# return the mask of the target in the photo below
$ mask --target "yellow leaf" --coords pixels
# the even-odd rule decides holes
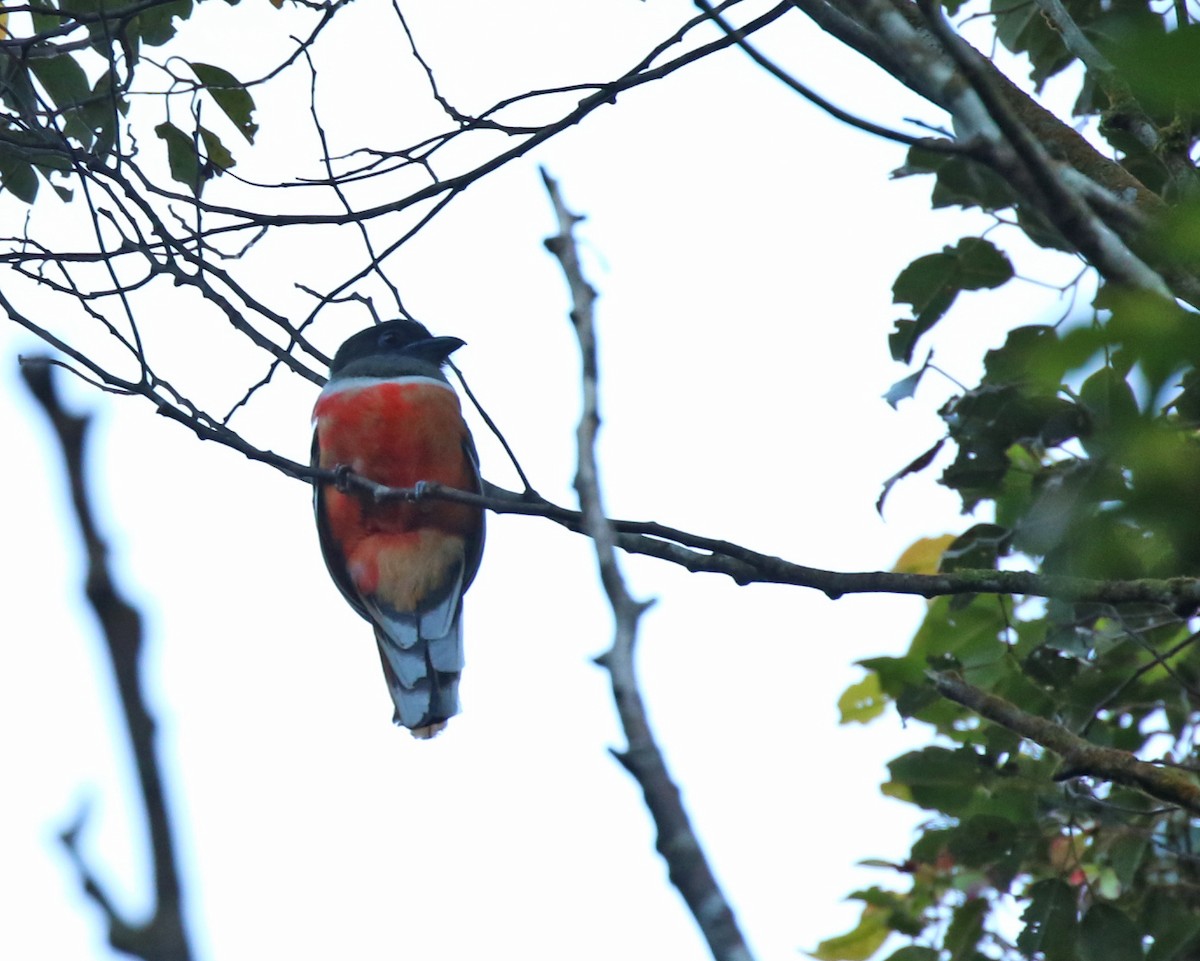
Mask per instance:
[[[879,675],[873,671],[869,671],[862,680],[850,686],[840,697],[838,703],[841,725],[855,722],[865,724],[879,716],[885,709],[888,699],[882,690]]]
[[[903,552],[893,568],[893,573],[925,574],[937,574],[943,553],[956,538],[955,535],[948,534],[937,537],[918,539]]]
[[[909,803],[913,803],[911,788],[906,784],[892,781],[882,783],[880,789],[882,794]]]
[[[11,37],[7,28],[7,24],[9,15],[7,10],[0,4],[0,39],[7,39]]]
[[[810,956],[818,961],[865,961],[878,951],[891,932],[887,924],[889,912],[877,906],[867,905],[857,926],[846,934],[822,941]]]

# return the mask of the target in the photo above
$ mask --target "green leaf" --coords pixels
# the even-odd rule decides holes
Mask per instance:
[[[972,956],[977,945],[983,934],[983,923],[989,908],[987,899],[975,897],[968,899],[956,909],[945,937],[943,947],[950,952],[949,961],[964,961]]]
[[[113,93],[113,76],[109,71],[100,76],[93,87],[89,99],[78,113],[82,121],[86,122],[95,135],[95,141],[91,149],[100,157],[108,155],[115,146],[119,117],[127,115],[129,107],[128,101],[119,93]]]
[[[246,140],[252,144],[259,126],[252,120],[255,104],[252,96],[235,76],[222,68],[207,63],[193,62],[190,65],[194,73],[226,115]]]
[[[1143,862],[1149,846],[1149,838],[1139,832],[1130,831],[1121,833],[1116,839],[1111,841],[1108,847],[1108,857],[1122,888],[1130,888],[1134,883],[1138,869]]]
[[[192,0],[177,0],[160,5],[149,7],[132,19],[128,31],[131,38],[152,46],[160,46],[172,38],[176,33],[175,18],[186,19],[191,15],[193,7]]]
[[[1131,431],[1139,430],[1139,407],[1132,388],[1125,377],[1109,366],[1105,366],[1087,378],[1079,390],[1079,398],[1090,417],[1091,428],[1082,439],[1083,446],[1089,455],[1100,456],[1113,453],[1127,442]]]
[[[906,685],[923,684],[925,679],[924,665],[911,657],[898,658],[894,657],[878,657],[865,659],[855,663],[879,675],[883,691],[894,698]]]
[[[935,173],[952,159],[947,154],[937,151],[933,151],[919,145],[910,146],[903,166],[892,171],[890,175],[892,179],[900,179],[911,176]]]
[[[1013,207],[1016,198],[1009,186],[997,175],[973,160],[957,157],[949,160],[937,170],[935,185],[932,194],[932,206],[936,209],[957,206],[965,208],[978,207],[986,211],[995,211]]]
[[[1078,404],[1060,397],[1028,392],[1014,385],[995,386],[985,384],[951,401],[940,412],[959,448],[956,458],[943,474],[941,483],[960,493],[965,510],[971,510],[981,499],[999,497],[1004,491],[1004,482],[1011,463],[1009,451],[1017,444],[1049,449],[1089,430],[1088,413]]]
[[[984,358],[985,375],[983,382],[992,385],[1021,385],[1041,393],[1057,393],[1072,358],[1062,347],[1056,328],[1044,325],[1028,325],[1015,328],[1009,332],[1002,346],[986,352]]]
[[[66,54],[43,58],[33,58],[28,61],[30,69],[51,99],[60,110],[79,103],[89,97],[91,88],[85,72],[72,56]]]
[[[941,569],[947,572],[957,571],[965,569],[996,569],[998,559],[1008,553],[1011,531],[996,524],[985,523],[974,525],[953,541],[943,553]]]
[[[54,5],[43,0],[34,0],[30,3],[33,28],[35,34],[52,30],[62,25],[65,18],[60,15],[44,11],[51,11],[55,9]]]
[[[893,302],[911,304],[914,315],[914,327],[902,329],[899,321],[891,343],[893,356],[901,351],[904,362],[909,362],[916,343],[947,311],[961,291],[996,288],[1012,278],[1014,271],[1007,257],[988,241],[978,238],[963,238],[957,245],[945,247],[942,252],[919,257],[902,270],[893,285]]]
[[[962,286],[957,283],[957,259],[949,248],[941,253],[925,255],[916,259],[902,270],[893,285],[893,299],[895,303],[910,303],[919,325],[924,318],[928,326],[941,317],[953,302]]]
[[[185,185],[198,194],[201,186],[200,171],[200,159],[192,138],[170,122],[165,122],[155,127],[155,134],[167,143],[168,161],[172,179]]]
[[[939,955],[937,951],[927,947],[915,945],[908,945],[889,956],[885,961],[938,961]]]
[[[909,655],[927,666],[934,661],[949,656],[967,669],[983,665],[1007,654],[1007,647],[999,638],[1007,625],[1003,608],[997,603],[977,604],[961,609],[955,608],[949,597],[939,597],[930,604],[926,616],[913,639]]]
[[[1006,818],[990,815],[975,815],[966,819],[953,834],[948,846],[959,862],[970,867],[982,867],[1005,857],[1011,852],[1017,837],[1017,826]]]
[[[1179,265],[1180,269],[1196,272],[1200,267],[1200,197],[1190,196],[1171,206],[1157,219],[1147,234],[1147,238],[1152,244],[1152,254],[1163,261]]]
[[[914,803],[925,808],[951,814],[959,812],[966,806],[979,781],[980,767],[978,756],[969,750],[951,750],[940,747],[928,747],[919,751],[909,752],[889,762],[888,767],[893,780],[908,786]]]
[[[885,709],[888,700],[882,692],[879,675],[869,671],[863,679],[847,688],[838,701],[841,724],[856,723],[867,723],[881,715]]]
[[[1066,240],[1057,227],[1039,211],[1026,205],[1019,205],[1016,209],[1018,225],[1030,240],[1044,248],[1074,253],[1074,248],[1070,242]]]
[[[1102,902],[1093,904],[1088,910],[1081,923],[1079,948],[1082,961],[1137,961],[1144,957],[1140,932],[1130,918],[1114,906]]]
[[[945,444],[945,439],[943,438],[896,473],[887,479],[882,486],[881,492],[875,506],[878,513],[882,515],[885,502],[893,486],[908,475],[920,472],[930,465]]]
[[[920,369],[893,384],[883,396],[885,400],[894,410],[898,404],[901,400],[912,398],[928,366],[924,364]]]
[[[39,183],[37,175],[31,163],[17,152],[5,146],[0,146],[0,188],[9,192],[26,203],[33,203],[38,193]]]
[[[1147,961],[1192,961],[1200,948],[1200,917],[1193,906],[1184,904],[1175,897],[1161,889],[1153,889],[1141,919],[1141,926],[1154,941],[1147,955]]]
[[[897,319],[894,324],[894,328],[888,337],[889,351],[893,360],[903,363],[910,362],[916,339],[924,331],[919,331],[917,323],[909,319]]]
[[[1185,311],[1172,301],[1147,292],[1105,286],[1097,296],[1097,305],[1111,310],[1106,330],[1111,342],[1121,343],[1126,358],[1113,358],[1113,366],[1123,373],[1136,362],[1149,382],[1149,390],[1155,394],[1166,385],[1171,376],[1183,367],[1200,365],[1200,333],[1193,314]],[[1122,359],[1127,365],[1124,371],[1118,364]]]
[[[39,103],[37,93],[33,85],[29,71],[17,58],[9,56],[0,56],[0,99],[15,112],[24,115],[44,109],[43,105]]]
[[[954,252],[958,260],[958,282],[962,289],[971,290],[996,288],[1010,280],[1014,275],[1013,267],[1005,254],[999,250],[989,241],[979,238],[963,238],[955,247],[946,249]]]
[[[905,947],[887,956],[887,961],[937,961],[937,951],[931,948],[926,948],[919,944],[906,944]]]
[[[1187,24],[1166,32],[1158,17],[1117,15],[1104,21],[1100,35],[1100,46],[1119,71],[1140,104],[1152,113],[1169,119],[1178,111],[1200,111],[1200,24]]]
[[[235,165],[236,161],[217,135],[205,127],[200,126],[198,130],[205,149],[206,158],[214,174],[219,174]]]
[[[997,38],[1009,49],[1015,53],[1026,53],[1032,66],[1030,77],[1035,83],[1035,88],[1039,93],[1045,80],[1062,70],[1074,60],[1074,55],[1064,46],[1059,35],[1052,27],[1036,5],[1018,0],[992,0],[991,8],[995,18]]]
[[[1078,939],[1078,925],[1076,919],[1076,891],[1060,880],[1045,880],[1035,883],[1030,889],[1031,901],[1021,916],[1026,926],[1017,937],[1017,947],[1027,956],[1032,957],[1040,952],[1046,961],[1076,961],[1076,946]]]
[[[946,708],[947,704],[929,684],[908,686],[895,697],[896,710],[902,718],[918,717],[922,720],[935,725],[938,725],[938,718],[930,714],[936,714],[936,708]],[[955,713],[955,708],[950,708],[951,714]]]

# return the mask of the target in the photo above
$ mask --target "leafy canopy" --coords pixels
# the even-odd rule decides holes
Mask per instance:
[[[1069,600],[970,596],[935,599],[905,654],[862,661],[866,674],[840,700],[843,723],[870,723],[891,710],[930,729],[930,745],[892,760],[883,792],[929,814],[904,862],[870,862],[900,878],[850,895],[865,904],[860,924],[812,952],[824,961],[885,957],[892,961],[981,961],[988,958],[1043,958],[1047,961],[1180,961],[1200,956],[1200,836],[1195,811],[1155,796],[1143,785],[1072,768],[1043,744],[938,693],[932,680],[942,676],[998,699],[1022,718],[1166,768],[1200,771],[1200,651],[1194,611],[1163,604],[1076,603]],[[1075,284],[1078,307],[1053,323],[1020,323],[984,359],[982,380],[951,395],[940,410],[946,437],[888,482],[934,468],[975,520],[962,534],[921,540],[906,553],[897,569],[923,573],[1008,566],[1049,574],[1113,581],[1200,576],[1200,321],[1191,305],[1101,280],[1085,272]],[[1200,208],[1194,159],[1200,134],[1200,28],[1185,5],[1069,0],[1054,19],[1048,3],[994,0],[986,14],[1000,44],[1024,58],[1035,91],[1064,70],[1079,82],[1072,116],[1162,203],[1142,238],[1142,253],[1163,270],[1194,271],[1200,251]],[[907,364],[962,294],[1018,282],[1008,257],[989,232],[916,259],[895,280],[894,300],[908,309],[889,338],[892,356]],[[933,206],[978,207],[1047,248],[1072,248],[1015,186],[969,157],[913,149],[903,173],[933,177]],[[893,405],[912,395],[933,368],[928,360],[888,392]],[[945,10],[963,16],[982,11],[948,1]]]

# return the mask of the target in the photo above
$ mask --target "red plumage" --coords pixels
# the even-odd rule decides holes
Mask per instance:
[[[323,483],[316,486],[315,507],[322,549],[333,580],[354,609],[374,625],[386,679],[396,707],[395,719],[419,737],[433,736],[458,709],[457,688],[462,665],[461,599],[478,566],[483,538],[483,517],[480,509],[438,500],[376,502],[373,498]],[[353,472],[390,487],[411,488],[421,481],[436,482],[471,492],[482,489],[474,447],[457,397],[439,368],[450,352],[462,344],[456,338],[434,338],[412,321],[392,321],[354,336],[340,349],[331,368],[331,377],[314,408],[313,464],[325,468],[348,466]]]

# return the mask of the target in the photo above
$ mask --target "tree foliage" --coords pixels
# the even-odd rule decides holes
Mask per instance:
[[[886,956],[894,961],[1038,957],[1056,961],[1192,958],[1200,951],[1200,870],[1195,779],[1200,711],[1200,655],[1194,605],[1089,603],[966,594],[932,601],[906,654],[863,661],[868,673],[842,703],[844,722],[870,722],[890,707],[932,730],[930,746],[893,759],[884,792],[929,812],[907,860],[889,868],[911,879],[854,893],[866,907],[856,930],[821,944],[817,957],[846,959],[884,953],[880,927],[908,943]],[[940,411],[951,453],[938,481],[960,495],[964,512],[980,519],[961,535],[914,545],[915,564],[928,572],[1005,567],[1112,582],[1200,575],[1200,539],[1195,509],[1200,488],[1199,328],[1194,308],[1197,201],[1195,159],[1200,129],[1200,29],[1187,5],[992,3],[995,37],[1026,66],[1035,92],[1061,72],[1076,91],[1070,122],[1120,166],[1105,176],[1137,178],[1107,209],[1092,202],[1094,215],[1151,268],[1141,280],[1083,254],[1075,307],[1052,323],[1015,323],[1004,344],[986,354],[981,382],[950,397]],[[1003,252],[987,238],[966,238],[955,247],[917,259],[895,280],[895,301],[912,308],[890,337],[894,357],[907,362],[963,290],[998,287],[1015,276]],[[1042,246],[1081,252],[1053,217],[1062,215],[992,164],[914,150],[905,171],[933,177],[933,205],[978,206]],[[1063,733],[1180,774],[1185,794],[1171,797],[1055,750],[1054,734]],[[946,696],[943,679],[998,700],[1011,711],[987,711]],[[1038,130],[1050,176],[1076,171],[1048,128]],[[899,384],[896,399],[911,395],[929,363]],[[911,473],[932,469],[928,459],[912,464]],[[1097,181],[1107,158],[1086,172]]]

